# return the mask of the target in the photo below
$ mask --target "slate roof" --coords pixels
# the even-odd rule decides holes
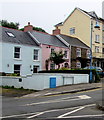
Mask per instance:
[[[61,34],[59,36],[64,39],[68,44],[69,42],[69,45],[74,46],[80,47],[83,48],[89,49],[89,47],[80,40],[77,38],[65,35]]]
[[[63,24],[69,17],[73,12],[77,9],[83,12],[90,17],[94,18],[94,19],[103,21],[104,23],[104,19],[97,16],[98,15],[94,12],[96,11],[92,11],[88,12],[79,8],[76,7],[70,15],[66,18],[64,22],[61,22],[53,26],[55,26],[55,27],[63,25]]]
[[[21,31],[9,28],[1,27],[0,25],[0,41],[9,43],[13,43],[26,45],[30,45],[37,46],[36,42],[28,35],[28,33]],[[10,37],[7,33],[7,32],[11,33],[15,36],[14,37]]]
[[[43,33],[35,31],[31,31],[31,34],[42,44],[53,45],[54,46],[67,48],[67,46],[56,37],[56,36],[45,33]]]
[[[85,13],[91,17],[98,20],[104,21],[104,19],[97,16],[96,12],[94,11],[92,11],[88,12],[79,8],[76,9],[78,9]]]

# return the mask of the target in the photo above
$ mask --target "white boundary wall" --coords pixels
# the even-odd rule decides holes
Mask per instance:
[[[89,83],[89,75],[87,74],[70,74],[54,73],[37,73],[35,74],[31,75],[33,76],[20,77],[16,77],[4,76],[0,76],[0,85],[5,86],[14,86],[15,88],[19,88],[23,87],[25,89],[43,90],[44,89],[50,88],[50,78],[55,77],[56,79],[56,87],[59,86],[67,85],[84,83]],[[22,78],[22,82],[21,80]]]

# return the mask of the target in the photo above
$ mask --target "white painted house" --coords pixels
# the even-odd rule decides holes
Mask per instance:
[[[3,27],[0,27],[0,72],[11,73],[18,73],[22,76],[29,75],[38,71],[41,70],[41,49],[40,45],[35,42],[26,32],[24,32],[17,30],[12,29]]]

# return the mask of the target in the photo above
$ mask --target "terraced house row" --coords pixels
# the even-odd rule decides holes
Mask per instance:
[[[76,37],[82,41],[84,43],[90,47],[91,47],[91,40],[92,42],[92,57],[93,61],[92,62],[94,66],[98,66],[104,69],[104,19],[101,18],[97,16],[97,15],[94,11],[88,12],[85,11],[79,8],[75,8],[69,16],[62,22],[55,25],[56,29],[53,31],[57,34],[62,34],[74,37]]]
[[[28,25],[24,27],[24,31],[17,30],[4,27],[0,26],[0,72],[11,73],[19,73],[21,76],[30,75],[39,71],[48,69],[48,70],[52,69],[56,69],[58,67],[51,61],[49,61],[50,56],[53,51],[58,51],[62,50],[65,55],[64,58],[66,60],[64,63],[60,64],[60,67],[75,68],[83,68],[87,66],[90,62],[90,41],[89,43],[90,37],[90,22],[92,21],[86,21],[92,19],[93,20],[93,24],[95,24],[95,18],[97,17],[95,13],[93,12],[88,13],[78,8],[75,8],[75,9],[67,19],[63,22],[56,25],[55,24],[56,29],[54,30],[52,35],[47,33],[38,32],[33,30],[33,26],[28,23]],[[103,54],[104,56],[104,50],[102,37],[102,32],[103,27],[99,28],[101,29],[95,30],[93,30],[93,63],[104,68],[104,59]],[[104,20],[100,18],[97,18],[98,22],[101,26]],[[99,47],[99,49],[96,48]]]

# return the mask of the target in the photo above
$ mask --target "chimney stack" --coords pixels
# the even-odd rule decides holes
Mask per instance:
[[[56,28],[57,29],[53,30],[53,35],[59,35],[60,33],[60,29]]]
[[[33,26],[29,24],[31,23],[29,22],[28,21],[28,25],[24,27],[24,32],[31,31],[33,31]]]

